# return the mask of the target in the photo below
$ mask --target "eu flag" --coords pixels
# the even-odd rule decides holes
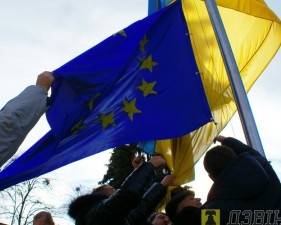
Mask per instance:
[[[52,88],[52,104],[47,113],[47,117],[51,130],[24,154],[0,173],[0,190],[20,182],[43,174],[73,162],[94,154],[120,145],[142,141],[163,139],[179,137],[196,129],[211,121],[211,114],[203,88],[199,72],[194,57],[187,26],[182,10],[181,0],[118,32],[54,71],[55,77],[55,82]]]

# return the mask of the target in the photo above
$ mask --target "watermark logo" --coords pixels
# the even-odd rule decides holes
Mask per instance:
[[[218,209],[202,209],[201,212],[201,225],[220,225],[220,210]]]
[[[232,210],[229,214],[228,219],[228,223],[227,221],[226,225],[281,225],[281,211],[279,210]],[[201,212],[201,225],[220,225],[220,214],[221,214],[219,209],[202,209]]]
[[[245,225],[243,224],[252,225],[280,225],[281,221],[280,210],[233,210],[230,212],[229,219],[227,225]]]

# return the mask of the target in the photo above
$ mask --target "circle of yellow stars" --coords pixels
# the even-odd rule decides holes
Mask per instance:
[[[137,108],[137,99],[135,98],[129,101],[125,99],[123,101],[123,106],[120,110],[128,114],[129,119],[133,122],[134,120],[134,114],[140,114],[143,112]],[[107,114],[101,113],[101,111],[98,115],[98,119],[93,122],[95,124],[101,122],[101,129],[104,130],[110,126],[116,126],[114,118],[114,111]],[[158,94],[154,89],[155,85],[156,85],[156,81],[152,82],[148,82],[143,78],[141,84],[135,88],[138,89],[143,93],[143,97],[146,97],[151,94]],[[154,61],[151,54],[144,58],[138,58],[140,64],[139,69],[142,70],[147,69],[152,73],[154,67],[158,65],[158,63]],[[71,128],[71,132],[73,135],[77,134],[80,130],[88,128],[83,123],[83,119],[81,119]],[[145,51],[145,47],[149,41],[146,34],[143,38],[139,43],[140,47],[140,50],[143,54]],[[127,39],[127,34],[123,29],[112,36],[120,35]],[[94,107],[94,101],[98,94],[88,103],[89,109],[92,111]]]

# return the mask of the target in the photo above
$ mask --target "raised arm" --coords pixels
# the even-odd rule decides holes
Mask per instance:
[[[19,95],[7,102],[0,112],[0,167],[6,162],[14,155],[18,148],[22,143],[26,136],[29,132],[34,126],[45,112],[47,108],[47,94],[54,79],[51,72],[42,72],[37,78],[36,85],[29,86],[22,91]]]

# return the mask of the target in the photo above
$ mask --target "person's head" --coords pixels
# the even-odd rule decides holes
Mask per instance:
[[[165,213],[160,212],[156,212],[154,213],[148,218],[148,222],[152,224],[153,225],[171,225],[171,222],[169,218]]]
[[[204,165],[205,170],[208,172],[209,176],[212,180],[215,180],[224,169],[226,167],[235,159],[236,155],[234,151],[230,148],[226,146],[222,145],[220,146],[216,146],[206,152],[203,163]]]
[[[52,217],[51,213],[44,211],[42,211],[38,213],[34,216],[33,221],[33,225],[53,225],[55,224]]]
[[[82,224],[80,225],[86,224],[86,220],[83,216],[94,205],[98,204],[103,201],[107,199],[113,194],[117,191],[116,190],[115,188],[109,185],[102,185],[98,187],[93,189],[91,193],[79,196],[72,201],[69,206],[68,210],[68,214],[71,218],[75,219],[75,224],[78,225]]]
[[[190,190],[184,190],[178,192],[171,197],[171,199],[167,204],[165,209],[166,213],[166,214],[170,219],[171,221],[175,221],[175,219],[176,215],[180,213],[184,208],[190,206],[194,207],[199,208],[202,206],[200,198],[195,198],[195,194],[194,191]]]
[[[109,196],[110,196],[117,191],[116,190],[114,187],[113,187],[109,185],[102,185],[98,187],[93,189],[91,194],[103,194]]]

